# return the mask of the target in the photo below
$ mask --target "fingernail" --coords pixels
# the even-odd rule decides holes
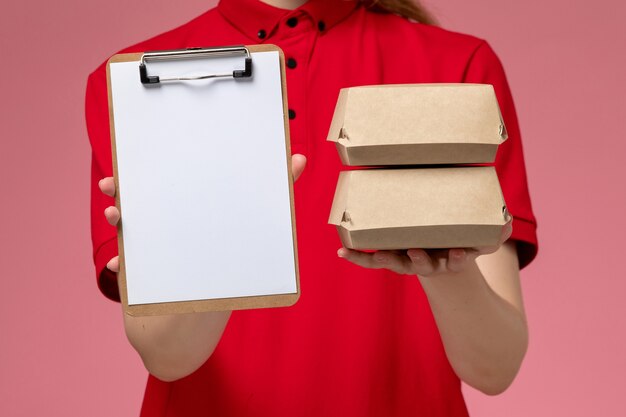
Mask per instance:
[[[423,257],[419,252],[408,251],[407,254],[412,260],[418,262],[422,262],[424,258]]]
[[[345,253],[343,252],[346,252],[342,249],[344,248],[339,248],[341,249],[338,249],[337,253],[338,257],[343,258],[344,258]]]

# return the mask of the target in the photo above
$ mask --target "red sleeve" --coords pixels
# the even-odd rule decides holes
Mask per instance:
[[[495,162],[496,169],[507,206],[513,217],[513,230],[511,239],[516,241],[520,266],[520,269],[526,266],[535,258],[538,248],[538,244],[536,232],[536,220],[533,213],[529,193],[519,126],[512,97],[503,67],[498,57],[487,42],[483,42],[476,50],[471,59],[465,73],[464,82],[493,84],[508,134],[508,139],[499,147]]]
[[[106,196],[99,191],[98,184],[100,179],[113,175],[112,164],[107,91],[105,69],[103,65],[90,75],[87,83],[85,107],[85,113],[88,133],[92,151],[91,180],[91,226],[93,249],[93,256],[98,286],[104,295],[113,300],[120,301],[116,274],[107,269],[106,265],[110,259],[118,254],[117,237],[117,232],[116,228],[108,224],[104,216],[104,209],[109,206],[115,205],[114,199]]]

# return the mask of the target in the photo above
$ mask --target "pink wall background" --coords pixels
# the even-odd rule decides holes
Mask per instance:
[[[503,60],[516,101],[522,128],[532,198],[539,223],[540,256],[522,275],[531,333],[530,348],[522,370],[511,388],[499,397],[487,397],[469,388],[465,389],[470,410],[474,416],[623,416],[624,374],[626,370],[626,311],[623,302],[626,291],[624,244],[626,201],[624,182],[626,178],[626,56],[625,3],[620,1],[544,0],[475,0],[428,0],[445,27],[487,38]],[[215,1],[115,0],[96,2],[63,0],[0,3],[0,217],[2,224],[0,231],[0,416],[130,416],[138,413],[146,376],[137,356],[124,339],[119,306],[104,299],[96,289],[91,261],[88,210],[88,182],[90,155],[83,119],[83,95],[87,74],[109,55],[123,47],[184,22],[211,6]]]

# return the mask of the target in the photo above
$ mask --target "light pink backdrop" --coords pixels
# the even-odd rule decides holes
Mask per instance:
[[[626,369],[626,310],[622,304],[626,291],[624,243],[626,200],[626,76],[625,2],[620,1],[540,0],[428,0],[445,27],[487,38],[498,52],[507,69],[521,121],[532,198],[539,223],[540,256],[522,275],[532,342],[525,363],[514,385],[500,397],[487,397],[469,388],[465,389],[470,410],[474,416],[604,416],[623,416],[624,376]],[[87,73],[116,50],[184,22],[211,6],[215,1],[113,0],[97,2],[63,0],[0,3],[0,270],[3,278],[0,299],[0,416],[130,416],[138,413],[146,375],[137,356],[124,339],[119,306],[104,299],[96,290],[91,261],[88,215],[89,150],[83,119],[83,95]]]

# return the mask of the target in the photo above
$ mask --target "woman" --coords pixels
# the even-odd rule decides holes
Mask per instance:
[[[518,272],[537,254],[536,224],[529,200],[518,123],[504,72],[496,55],[485,41],[432,26],[428,13],[408,0],[381,0],[373,9],[355,0],[221,0],[218,6],[185,25],[134,46],[122,52],[174,49],[192,46],[275,43],[285,51],[294,178],[302,177],[294,185],[302,295],[297,305],[287,308],[152,317],[123,317],[126,333],[150,373],[141,416],[467,416],[459,380],[489,394],[498,394],[511,385],[526,351],[528,337]],[[499,247],[425,251],[417,248],[402,252],[381,251],[371,255],[342,248],[335,230],[326,221],[341,164],[334,148],[325,139],[339,89],[360,84],[466,82],[494,84],[510,139],[500,146],[495,164],[509,211],[514,217],[513,228],[507,228]],[[90,75],[87,92],[86,113],[93,154],[92,177],[92,228],[98,284],[107,297],[119,300],[115,274],[118,269],[116,229],[120,216],[114,204],[104,64]],[[241,258],[244,263],[249,248],[241,247]]]

